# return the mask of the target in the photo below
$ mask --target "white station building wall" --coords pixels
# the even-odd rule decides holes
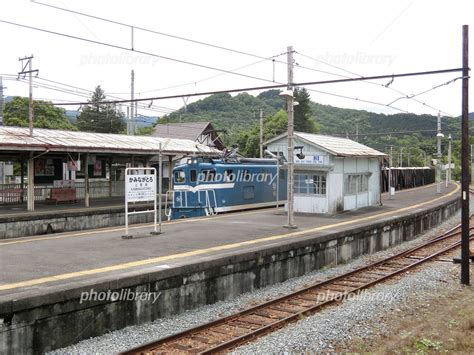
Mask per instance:
[[[295,146],[303,146],[304,160],[299,160],[296,155],[300,150],[295,150],[295,179],[294,211],[309,213],[335,213],[380,204],[380,163],[378,158],[363,157],[337,157],[323,150],[308,144],[295,137]],[[267,149],[273,152],[281,152],[287,160],[287,141],[286,137],[281,140],[269,144]],[[304,188],[307,182],[312,184],[315,179],[320,179],[320,175],[325,177],[325,194],[313,192],[322,192],[320,188]]]

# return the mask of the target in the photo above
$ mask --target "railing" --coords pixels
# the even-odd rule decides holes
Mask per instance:
[[[112,184],[108,181],[89,181],[89,194],[90,198],[119,197],[124,196],[125,191],[124,184],[124,180],[112,181]],[[27,201],[27,185],[25,182],[22,189],[20,184],[0,184],[0,205],[19,204]],[[50,197],[50,190],[55,187],[52,185],[35,185],[34,189],[35,201],[44,201]],[[82,182],[75,182],[74,186],[76,190],[76,195],[77,199],[85,199],[85,182],[81,181]]]
[[[172,193],[172,205],[167,213],[167,202],[166,200],[165,209],[165,214],[169,217],[171,213],[171,208],[199,208],[206,209],[208,214],[215,214],[215,209],[217,206],[217,201],[216,197],[215,190],[211,189],[204,190],[199,190],[196,192],[184,190],[176,190],[168,191],[168,193]],[[197,194],[197,203],[191,204],[187,202],[191,199],[188,199],[188,193]]]

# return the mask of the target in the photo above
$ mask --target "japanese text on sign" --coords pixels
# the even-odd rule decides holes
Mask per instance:
[[[126,188],[127,198],[129,202],[149,201],[155,199],[156,191],[155,175],[128,175],[126,178]]]

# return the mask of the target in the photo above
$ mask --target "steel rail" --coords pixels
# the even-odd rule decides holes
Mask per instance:
[[[457,225],[440,235],[422,244],[369,265],[358,268],[349,272],[309,286],[291,293],[271,300],[230,315],[184,331],[176,334],[171,335],[126,351],[121,354],[153,353],[153,349],[165,346],[181,339],[192,338],[192,334],[207,330],[213,327],[225,324],[247,315],[250,315],[255,312],[297,297],[303,294],[316,290],[320,290],[327,286],[333,285],[338,282],[364,272],[369,271],[397,259],[402,259],[416,252],[452,238],[460,235],[461,231],[456,231],[462,225]],[[360,286],[344,292],[340,292],[324,302],[318,303],[311,307],[281,319],[275,319],[275,322],[261,327],[248,333],[234,338],[207,349],[195,349],[192,351],[207,354],[220,352],[234,347],[262,334],[269,332],[274,329],[280,328],[285,324],[299,319],[303,316],[309,315],[322,307],[338,302],[348,296],[379,283],[419,265],[451,250],[460,245],[459,241],[434,253],[420,259],[409,259],[414,262],[393,271],[394,272],[385,273],[379,277]],[[474,230],[473,226],[470,230]]]

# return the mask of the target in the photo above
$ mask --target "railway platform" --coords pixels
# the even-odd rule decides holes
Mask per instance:
[[[380,250],[413,238],[418,234],[440,223],[458,210],[460,205],[459,185],[453,184],[437,194],[435,185],[400,191],[390,200],[385,193],[382,197],[382,205],[334,215],[311,215],[301,214],[295,216],[296,230],[285,229],[286,215],[282,208],[267,209],[225,214],[209,217],[163,222],[163,234],[151,236],[152,224],[135,225],[130,228],[134,238],[124,240],[124,227],[117,227],[22,238],[0,240],[2,275],[0,282],[0,317],[3,321],[0,326],[0,352],[46,351],[129,325],[141,323],[228,298],[250,290],[285,280],[319,268],[345,262],[360,255]],[[137,294],[146,292],[157,294],[156,303],[139,300],[85,298],[84,294],[123,294],[124,290]]]

